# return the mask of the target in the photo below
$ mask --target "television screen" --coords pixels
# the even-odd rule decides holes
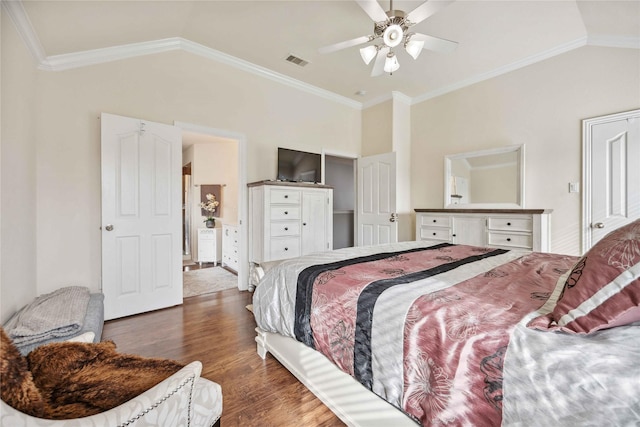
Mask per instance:
[[[321,154],[311,153],[283,148],[278,148],[278,166],[277,179],[282,181],[303,182],[312,182],[317,183],[321,182]]]

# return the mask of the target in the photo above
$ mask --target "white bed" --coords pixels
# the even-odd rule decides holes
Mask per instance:
[[[571,267],[562,272],[556,267],[554,283],[545,285],[551,292],[535,298],[541,300],[537,308],[521,316],[509,331],[509,342],[504,359],[499,399],[501,425],[640,425],[640,370],[637,366],[640,355],[640,323],[632,322],[613,328],[582,334],[535,330],[526,326],[533,319],[539,319],[553,310],[565,287],[565,283],[577,258],[564,257],[561,262]],[[403,398],[390,386],[379,386],[375,381],[369,389],[330,362],[325,355],[296,340],[296,299],[298,274],[308,268],[375,254],[418,250],[426,245],[420,242],[405,242],[388,246],[352,248],[317,254],[285,261],[268,271],[256,289],[253,306],[258,326],[256,339],[259,355],[264,358],[267,352],[273,355],[332,410],[342,421],[351,426],[399,426],[448,424],[460,426],[469,414],[459,416],[448,408],[443,408],[445,423],[438,417],[429,422],[407,413]],[[394,310],[377,308],[385,303],[390,307],[399,305],[395,317],[405,317],[418,294],[432,294],[453,288],[452,283],[465,283],[479,275],[485,275],[527,258],[528,253],[510,251],[495,254],[468,265],[457,266],[449,271],[422,280],[420,287],[414,283],[408,285],[418,293],[395,286],[385,290],[373,311],[383,313]],[[631,267],[627,290],[640,285],[640,263]],[[394,332],[382,331],[376,337],[375,328],[371,335],[378,342]],[[375,374],[391,368],[376,365],[376,356],[372,356]],[[452,393],[446,397],[453,402],[459,397]],[[635,229],[640,237],[640,222]],[[406,307],[399,303],[402,299],[406,300]],[[551,262],[542,257],[542,264]],[[470,402],[476,397],[465,396]],[[425,284],[426,290],[416,290]],[[378,396],[383,395],[390,403]]]

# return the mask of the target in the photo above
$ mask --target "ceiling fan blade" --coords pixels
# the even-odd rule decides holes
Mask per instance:
[[[387,21],[388,17],[386,13],[376,0],[355,0],[359,5],[369,16],[374,22]]]
[[[436,2],[432,1],[426,1],[412,11],[408,13],[406,19],[411,22],[412,25],[416,24],[426,19],[455,1],[456,0],[445,0]]]
[[[450,53],[456,50],[458,43],[456,42],[440,38],[419,33],[416,33],[411,36],[411,40],[417,40],[424,41],[423,49],[425,49],[443,53]]]
[[[347,48],[368,42],[371,38],[368,36],[363,36],[327,46],[323,47],[319,49],[319,53],[323,54],[330,53],[343,49]]]
[[[387,54],[389,51],[389,47],[384,47],[379,50],[375,60],[374,65],[372,69],[371,76],[374,77],[383,74],[384,70],[384,66]]]

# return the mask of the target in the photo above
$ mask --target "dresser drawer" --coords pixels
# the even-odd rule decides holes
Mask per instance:
[[[430,216],[423,215],[419,215],[419,226],[442,227],[451,227],[451,216],[436,216],[428,215]]]
[[[238,270],[238,264],[239,264],[237,259],[233,259],[228,262],[228,266],[237,272]]]
[[[296,257],[300,255],[300,244],[298,236],[293,238],[277,238],[271,239],[270,244],[270,255],[269,259],[274,260]]]
[[[451,228],[442,228],[420,227],[420,233],[419,240],[431,240],[444,241],[451,242]]]
[[[490,230],[517,231],[532,232],[533,228],[533,223],[532,218],[524,217],[526,218],[493,217],[489,217],[487,225]]]
[[[291,236],[296,236],[300,234],[300,225],[299,221],[283,221],[279,222],[272,222],[270,225],[270,234],[272,237]]]
[[[271,206],[270,210],[271,220],[281,220],[296,219],[300,219],[300,208],[296,206]]]
[[[488,237],[488,245],[492,246],[511,247],[517,248],[532,249],[533,242],[532,235],[528,234],[517,234],[505,233],[489,232]]]
[[[301,198],[301,192],[297,190],[289,190],[281,189],[275,190],[271,190],[271,204],[300,204]]]

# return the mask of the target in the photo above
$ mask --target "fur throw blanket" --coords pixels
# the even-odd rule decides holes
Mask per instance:
[[[27,364],[16,357],[13,344],[7,346],[5,340],[6,334],[2,331],[3,340],[1,350],[2,356],[2,399],[15,408],[30,415],[51,419],[63,419],[78,418],[96,414],[113,408],[131,399],[159,383],[185,366],[173,360],[148,358],[118,353],[112,340],[95,344],[71,342],[55,343],[44,345],[32,351],[27,357],[29,371],[23,372]],[[16,363],[26,382],[31,378],[34,387],[42,399],[39,404],[36,395],[33,401],[37,404],[33,409],[25,408],[25,403],[35,395],[22,393],[23,398],[19,408],[5,397],[5,368],[10,369],[10,363]],[[8,349],[14,358],[5,361],[4,356]]]

